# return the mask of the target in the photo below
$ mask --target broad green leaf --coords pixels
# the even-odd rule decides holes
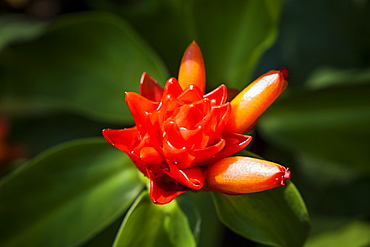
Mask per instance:
[[[45,29],[46,23],[36,21],[28,18],[22,15],[4,15],[0,17],[0,51],[10,44],[16,42],[25,42],[33,39],[39,36]]]
[[[197,246],[187,218],[176,199],[167,205],[156,205],[152,203],[147,192],[145,190],[128,212],[115,241],[114,247],[121,247],[126,246],[133,247],[137,246],[139,247],[162,246],[167,247],[171,246],[182,247],[188,247]]]
[[[82,247],[111,247],[113,244],[121,224],[124,217],[123,216],[118,218],[117,218],[114,222],[102,231],[98,233],[98,234],[94,236],[82,245]]]
[[[259,126],[264,137],[277,145],[291,151],[293,154],[310,158],[311,162],[314,160],[318,160],[330,170],[330,167],[334,167],[340,165],[350,171],[365,172],[370,173],[370,167],[367,162],[370,160],[370,152],[367,151],[370,144],[370,84],[356,84],[354,85],[344,85],[297,93],[297,92],[273,104],[259,120]]]
[[[214,193],[214,199],[219,217],[226,226],[235,232],[247,238],[257,242],[274,246],[285,247],[297,247],[302,246],[306,238],[309,228],[309,217],[304,203],[296,187],[290,182],[286,185],[275,189],[263,192],[247,194],[235,196],[226,195],[221,193]]]
[[[336,227],[335,228],[321,233],[313,236],[309,238],[305,247],[336,247],[359,246],[370,246],[370,223],[363,221],[351,221],[353,222]]]
[[[111,146],[101,139],[83,139],[62,144],[45,152],[24,165],[22,169],[11,174],[0,182],[0,246],[48,246],[52,247],[63,246],[72,246],[83,242],[110,224],[122,214],[130,205],[144,187],[137,175],[137,169],[125,154]]]
[[[143,38],[149,42],[162,58],[170,72],[171,76],[177,77],[179,67],[182,55],[187,47],[194,38],[192,37],[187,37],[188,30],[186,20],[183,19],[185,14],[189,9],[188,5],[193,1],[183,0],[144,0],[132,2],[122,1],[112,1],[90,0],[88,2],[91,8],[112,12],[124,17],[140,34]]]
[[[240,0],[227,2],[220,0],[207,0],[205,1],[187,1],[192,5],[186,16],[185,22],[193,25],[193,32],[189,35],[191,39],[195,39],[199,44],[203,52],[207,73],[207,84],[209,88],[214,88],[221,83],[224,83],[231,87],[242,89],[252,81],[251,77],[257,63],[262,54],[275,40],[277,33],[277,27],[279,20],[283,0]]]
[[[73,114],[63,113],[60,112],[55,114],[41,114],[25,118],[13,118],[11,122],[11,140],[15,143],[20,143],[27,147],[27,157],[33,157],[51,147],[64,142],[76,139],[97,136],[101,136],[101,130],[108,127],[112,127],[110,124],[92,121],[89,119]]]
[[[99,120],[121,123],[131,121],[131,115],[123,100],[125,91],[138,91],[140,77],[143,72],[147,72],[160,82],[164,82],[167,78],[167,73],[162,62],[154,52],[124,20],[111,14],[90,12],[66,15],[59,18],[49,26],[45,34],[35,41],[24,44],[10,46],[0,54],[0,80],[2,84],[0,107],[1,112],[27,112],[31,110],[50,109],[55,108],[74,111]]]
[[[179,208],[185,216],[192,233],[194,239],[196,243],[196,246],[198,246],[199,241],[201,233],[202,219],[199,209],[197,204],[195,204],[191,197],[188,195],[193,193],[186,193],[181,196],[176,198],[176,204],[177,202]]]
[[[202,221],[200,227],[199,239],[197,242],[197,246],[202,247],[221,247],[224,235],[223,230],[225,229],[218,218],[216,210],[212,199],[211,192],[201,191],[202,192],[191,193],[187,193],[183,196],[179,198],[182,198],[188,196],[194,201],[195,205],[201,216]]]
[[[139,1],[132,4],[91,0],[94,7],[106,9],[120,14],[127,18],[140,33],[158,52],[164,60],[171,72],[171,76],[177,76],[182,54],[187,46],[194,40],[199,44],[204,56],[207,73],[207,89],[213,89],[222,83],[241,89],[250,83],[252,74],[259,59],[263,52],[272,45],[275,39],[283,0],[236,0],[232,1],[212,0],[184,0],[180,1],[166,0],[149,0]]]

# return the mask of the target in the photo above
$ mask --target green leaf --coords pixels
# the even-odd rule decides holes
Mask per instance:
[[[273,143],[282,147],[301,157],[307,157],[311,162],[317,160],[329,171],[336,166],[344,168],[348,171],[356,171],[360,173],[365,172],[369,174],[370,170],[368,163],[370,156],[368,149],[370,145],[370,83],[366,84],[361,84],[334,86],[316,90],[293,93],[287,97],[273,104],[259,120],[259,126],[264,137]],[[325,168],[319,166],[320,170]]]
[[[167,73],[162,62],[154,52],[125,21],[111,14],[90,12],[66,15],[61,17],[51,24],[44,35],[35,41],[24,44],[14,45],[3,51],[0,57],[0,80],[2,84],[0,106],[1,112],[10,112],[27,113],[31,110],[50,109],[60,108],[80,113],[98,120],[122,123],[131,121],[131,115],[123,100],[125,91],[138,91],[140,77],[143,72],[147,72],[160,82],[164,82],[167,78]]]
[[[117,218],[114,222],[96,235],[94,236],[82,245],[80,246],[83,247],[110,247],[113,245],[114,241],[119,229],[124,217],[124,216]]]
[[[4,15],[0,17],[0,52],[8,45],[12,43],[19,42],[25,42],[33,39],[39,36],[45,29],[47,23],[40,22],[30,19],[25,16],[21,15]]]
[[[242,89],[251,82],[251,77],[256,65],[264,51],[272,45],[277,35],[277,27],[279,20],[283,0],[243,0],[226,2],[221,0],[210,0],[206,1],[192,1],[193,5],[186,16],[185,22],[194,25],[193,34],[188,35],[199,43],[203,53],[207,70],[207,83],[209,88],[214,88],[221,83],[224,83],[231,87]]]
[[[207,88],[213,89],[222,83],[241,89],[251,82],[251,77],[256,65],[264,51],[271,46],[275,39],[283,1],[279,0],[236,0],[232,1],[214,0],[184,0],[180,1],[166,0],[153,1],[149,0],[130,3],[105,2],[94,0],[92,2],[95,7],[108,9],[122,15],[129,20],[142,35],[161,55],[171,72],[171,76],[176,76],[180,63],[182,55],[186,48],[194,39],[200,46],[204,56],[207,73]]]
[[[197,242],[197,246],[202,247],[221,247],[223,242],[224,232],[223,233],[224,228],[217,216],[217,213],[212,199],[211,192],[201,191],[202,192],[191,193],[187,193],[180,198],[180,199],[187,196],[191,198],[193,202],[194,201],[197,211],[198,209],[201,216],[201,222],[199,235],[199,239]]]
[[[221,193],[214,193],[214,199],[216,207],[220,220],[229,228],[235,232],[247,238],[257,242],[274,246],[289,247],[297,247],[302,246],[306,238],[309,228],[309,217],[304,203],[296,187],[290,182],[286,185],[275,189],[263,192],[247,194],[235,196],[226,195]]]
[[[334,228],[313,236],[309,238],[305,247],[336,247],[359,246],[370,246],[370,223],[363,221],[353,221],[347,224],[343,224]]]
[[[171,74],[169,75],[177,77],[182,54],[183,54],[186,48],[194,38],[192,37],[187,37],[187,24],[184,15],[189,9],[189,4],[193,1],[183,0],[144,0],[132,2],[122,1],[112,1],[90,0],[87,2],[92,8],[112,12],[124,17],[140,34],[144,39],[148,41],[151,45],[158,53],[164,61]]]
[[[83,139],[62,144],[47,151],[32,160],[22,168],[2,180],[0,184],[0,246],[15,246],[72,246],[87,240],[117,219],[130,205],[144,187],[137,175],[137,169],[126,155],[100,139]]]
[[[137,246],[141,247],[158,246],[169,246],[186,247],[197,246],[186,216],[180,207],[179,203],[175,200],[168,204],[164,205],[155,205],[149,198],[147,191],[144,191],[131,208],[126,217],[117,236],[114,247],[119,247],[128,246],[133,247]]]
[[[312,89],[317,89],[329,86],[344,84],[357,84],[366,83],[370,82],[370,69],[365,70],[355,69],[342,70],[328,67],[323,67],[325,68],[320,68],[313,72],[306,82],[306,86]]]

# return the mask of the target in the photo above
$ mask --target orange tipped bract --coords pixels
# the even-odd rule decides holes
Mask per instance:
[[[230,117],[226,128],[231,131],[239,133],[245,133],[251,129],[259,117],[277,98],[285,89],[287,86],[287,69],[283,69],[279,71],[271,71],[261,76],[252,83],[241,92],[230,102],[232,109]]]
[[[285,184],[285,180],[290,178],[290,170],[276,163],[248,157],[234,156],[236,157],[228,157],[210,165],[210,166],[206,173],[205,186],[205,190],[212,190],[226,193],[237,194],[250,193],[262,191],[274,188]]]
[[[178,81],[183,90],[190,85],[197,85],[203,94],[205,91],[206,79],[204,63],[202,53],[199,47],[194,40],[187,48],[183,56],[180,67],[178,77]]]

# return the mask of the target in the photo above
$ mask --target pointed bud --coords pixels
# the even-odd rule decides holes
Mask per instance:
[[[187,48],[183,56],[179,70],[178,81],[182,88],[183,89],[192,84],[198,86],[201,90],[204,94],[206,80],[204,63],[202,53],[199,47],[194,40]]]
[[[291,177],[289,169],[275,163],[253,158],[236,156],[237,157],[228,157],[210,165],[209,169],[206,172],[205,189],[208,190],[216,191],[233,194],[238,194],[258,192],[274,188],[285,184],[285,180]]]
[[[140,82],[140,94],[146,98],[153,101],[159,102],[161,99],[163,94],[163,90],[161,86],[150,76],[146,73],[144,72],[141,77]]]
[[[230,103],[232,108],[232,111],[226,128],[230,131],[240,133],[245,133],[249,131],[262,113],[270,106],[285,89],[287,86],[287,69],[283,69],[279,71],[271,71],[263,75],[257,79],[236,96]]]

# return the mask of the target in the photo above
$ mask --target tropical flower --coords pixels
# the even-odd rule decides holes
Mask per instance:
[[[205,85],[206,79],[203,58],[199,46],[194,42],[189,45],[181,62],[178,79],[172,78],[168,79],[163,89],[156,81],[147,74],[143,73],[140,84],[140,93],[126,92],[126,102],[133,116],[136,126],[131,128],[123,129],[103,129],[103,135],[108,142],[128,155],[140,171],[150,179],[150,196],[152,201],[157,204],[166,204],[182,193],[192,190],[206,190],[217,191],[230,194],[238,194],[256,192],[273,188],[284,184],[285,179],[290,178],[290,171],[284,167],[274,163],[248,157],[229,157],[247,146],[253,137],[245,134],[253,127],[257,119],[278,96],[283,92],[287,85],[287,70],[271,71],[257,79],[228,103],[228,90],[224,84],[205,95]]]

